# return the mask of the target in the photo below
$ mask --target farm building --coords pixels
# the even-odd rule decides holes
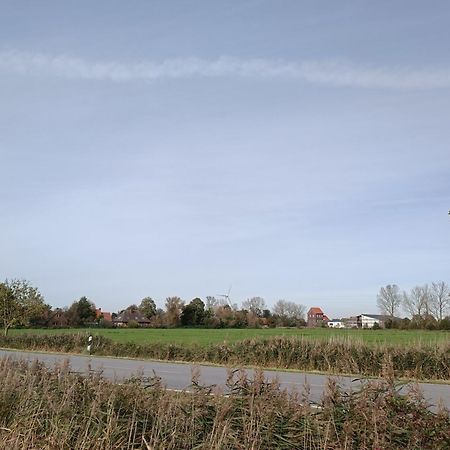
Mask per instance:
[[[131,309],[126,309],[118,314],[112,321],[113,325],[119,327],[124,327],[128,326],[130,322],[135,322],[141,327],[146,327],[150,325],[150,320],[145,317],[139,310]]]
[[[310,327],[320,327],[326,325],[326,324],[329,320],[327,316],[324,313],[321,308],[317,307],[311,307],[308,312],[307,315],[307,326]]]
[[[381,327],[384,327],[385,321],[391,317],[385,315],[367,314],[362,314],[357,316],[357,327],[360,328],[373,328],[375,324],[377,324]]]

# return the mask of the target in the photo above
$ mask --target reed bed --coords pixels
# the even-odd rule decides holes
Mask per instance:
[[[334,374],[352,374],[368,376],[381,376],[386,363],[392,364],[395,376],[420,380],[450,380],[450,341],[432,345],[422,344],[404,348],[397,345],[389,345],[385,344],[371,345],[352,339],[311,340],[306,338],[276,337],[265,339],[251,339],[228,344],[224,343],[209,346],[154,343],[142,345],[133,343],[118,343],[102,336],[95,336],[92,349],[95,355],[103,355],[176,361],[207,362],[226,365],[240,365],[327,372]],[[75,335],[64,334],[56,335],[28,334],[0,337],[0,347],[34,350],[45,350],[74,353],[86,352],[87,334],[80,333]]]
[[[92,450],[109,449],[237,449],[304,449],[308,450],[331,449],[403,449],[442,450],[450,448],[450,419],[448,411],[430,412],[420,395],[414,391],[401,397],[391,377],[381,382],[370,383],[357,392],[345,395],[334,382],[330,381],[320,408],[311,408],[306,388],[304,395],[288,394],[274,382],[266,383],[260,371],[252,381],[239,371],[229,373],[227,397],[207,386],[198,385],[194,375],[193,384],[194,391],[177,393],[165,389],[159,379],[144,379],[138,377],[121,384],[110,382],[97,375],[84,377],[70,372],[70,368],[66,363],[49,370],[38,363],[26,363],[3,358],[0,362],[0,449],[16,450],[23,449],[88,449]]]

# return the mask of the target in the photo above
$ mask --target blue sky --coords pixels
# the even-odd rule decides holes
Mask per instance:
[[[184,299],[221,293],[232,284],[231,300],[238,302],[259,294],[271,305],[280,298],[321,306],[331,316],[376,311],[376,295],[380,286],[394,282],[404,289],[433,280],[450,280],[450,178],[450,6],[447,1],[421,2],[242,1],[160,1],[1,1],[0,6],[0,205],[0,277],[28,279],[40,288],[50,305],[63,306],[85,294],[105,310],[115,311],[150,294],[162,306],[165,296],[178,295]]]

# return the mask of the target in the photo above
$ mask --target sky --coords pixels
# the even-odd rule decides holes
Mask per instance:
[[[450,70],[450,3],[446,1],[235,1],[46,1],[0,0],[0,278],[26,278],[41,291],[49,305],[62,307],[85,295],[105,311],[117,311],[149,295],[162,307],[167,296],[178,295],[187,301],[228,292],[234,304],[259,295],[271,306],[280,298],[322,308],[331,317],[377,312],[376,296],[381,286],[396,282],[402,289],[439,280],[450,281]]]

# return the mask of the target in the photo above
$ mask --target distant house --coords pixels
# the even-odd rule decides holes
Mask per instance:
[[[345,325],[343,321],[339,319],[334,319],[327,321],[327,323],[328,327],[333,328],[345,328]]]
[[[391,318],[391,317],[386,315],[366,314],[362,314],[357,316],[357,327],[360,328],[373,328],[375,324],[377,324],[381,327],[384,327],[387,320]]]
[[[320,327],[325,325],[326,324],[325,320],[328,319],[327,317],[319,307],[311,307],[308,312],[307,315],[307,326],[310,327]]]
[[[65,327],[68,325],[68,321],[64,310],[60,308],[56,308],[51,314],[48,321],[48,326],[51,327]]]
[[[119,327],[124,327],[128,326],[130,322],[135,322],[141,327],[148,327],[151,323],[149,319],[148,319],[138,310],[132,310],[128,309],[119,313],[112,321],[113,325]]]
[[[102,319],[105,321],[112,322],[112,316],[110,312],[106,312],[101,310],[101,308],[97,308],[96,311],[96,319],[98,320]]]

